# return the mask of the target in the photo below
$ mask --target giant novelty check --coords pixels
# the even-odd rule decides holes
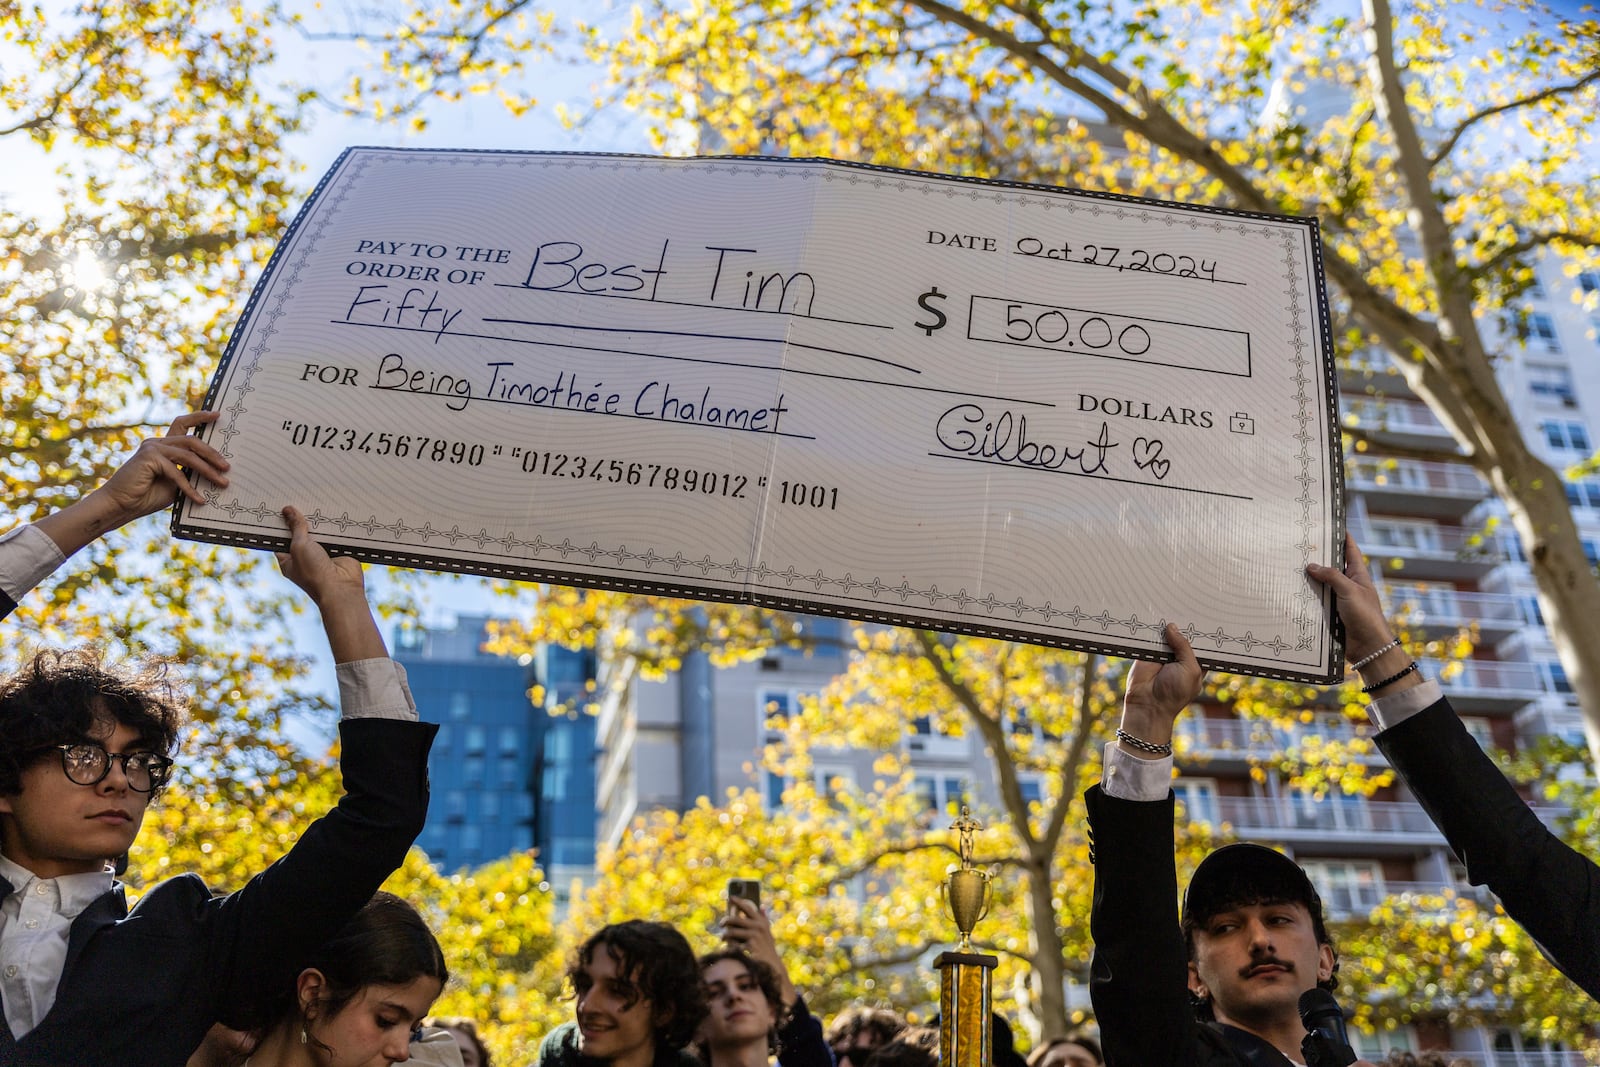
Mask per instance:
[[[1317,682],[1337,675],[1341,652],[1328,601],[1302,568],[1340,557],[1343,521],[1341,466],[1327,311],[1315,221],[806,159],[698,158],[354,148],[341,155],[281,242],[236,326],[207,403],[224,413],[207,435],[231,460],[230,484],[175,515],[180,536],[259,547],[282,547],[284,503],[305,510],[320,541],[368,561],[780,607],[1150,658],[1165,657],[1162,622],[1178,622],[1209,666]]]

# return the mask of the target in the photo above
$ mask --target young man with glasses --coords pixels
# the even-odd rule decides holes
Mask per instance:
[[[116,1064],[120,1067],[180,1067],[216,1021],[241,1030],[257,1022],[261,999],[291,985],[303,961],[363,906],[400,863],[426,818],[426,760],[436,727],[418,722],[402,670],[389,659],[365,595],[360,563],[331,557],[312,538],[304,515],[284,508],[292,541],[279,566],[318,605],[336,665],[343,709],[341,766],[346,793],[335,809],[306,828],[291,852],[230,896],[214,897],[196,875],[180,875],[149,889],[131,911],[108,865],[132,846],[148,804],[167,782],[183,713],[177,689],[159,671],[110,671],[90,652],[42,652],[0,685],[0,1067]],[[67,557],[105,532],[170,504],[178,491],[199,497],[185,470],[223,485],[227,463],[217,451],[187,433],[216,415],[201,412],[178,419],[166,436],[145,441],[104,486],[59,512],[0,537],[0,615]]]

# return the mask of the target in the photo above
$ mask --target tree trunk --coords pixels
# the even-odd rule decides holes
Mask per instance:
[[[1063,943],[1059,935],[1053,899],[1054,880],[1049,861],[1033,859],[1025,867],[1028,880],[1028,907],[1035,940],[1031,962],[1038,985],[1039,998],[1036,1012],[1041,1024],[1040,1042],[1067,1035],[1068,1019],[1065,991],[1066,972]]]

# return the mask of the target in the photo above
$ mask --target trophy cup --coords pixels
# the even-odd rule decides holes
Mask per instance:
[[[970,934],[989,909],[990,873],[972,866],[973,833],[982,828],[964,806],[961,815],[951,827],[959,832],[960,867],[951,871],[943,885],[946,900],[961,936],[957,951],[941,953],[935,964],[941,970],[940,1063],[946,1067],[989,1067],[992,1046],[991,981],[998,957],[973,951]]]

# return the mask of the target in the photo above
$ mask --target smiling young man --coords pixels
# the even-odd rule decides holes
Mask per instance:
[[[1316,986],[1331,987],[1338,960],[1324,925],[1320,900],[1303,870],[1282,854],[1258,844],[1234,844],[1214,851],[1198,866],[1185,895],[1182,923],[1177,916],[1171,742],[1175,719],[1199,693],[1205,675],[1184,635],[1170,625],[1165,634],[1175,658],[1167,664],[1139,662],[1130,671],[1118,739],[1106,747],[1102,782],[1086,792],[1096,877],[1091,922],[1095,947],[1091,973],[1091,992],[1107,1067],[1285,1067],[1302,1062],[1299,997]]]
[[[253,1024],[264,993],[291,985],[302,961],[359,910],[400,863],[426,817],[426,763],[435,727],[419,722],[401,669],[389,659],[368,603],[359,562],[330,555],[312,539],[305,516],[284,508],[291,543],[279,566],[317,604],[342,691],[341,765],[346,793],[335,809],[306,828],[291,852],[229,896],[215,897],[195,875],[180,875],[150,888],[130,911],[110,864],[133,844],[148,805],[166,783],[182,714],[182,700],[159,670],[135,672],[107,668],[93,652],[42,652],[0,685],[0,1067],[116,1064],[120,1067],[180,1067],[216,1021],[239,1029]],[[147,440],[103,486],[64,509],[0,538],[0,616],[65,559],[110,529],[169,505],[179,491],[203,501],[186,470],[225,485],[227,464],[220,453],[187,433],[216,415],[201,412],[178,419],[166,436]]]
[[[704,1067],[686,1048],[706,1015],[706,1000],[698,963],[685,938],[667,923],[631,920],[604,927],[581,945],[567,967],[575,998],[575,1020],[558,1027],[542,1041],[536,1064],[543,1067]]]

